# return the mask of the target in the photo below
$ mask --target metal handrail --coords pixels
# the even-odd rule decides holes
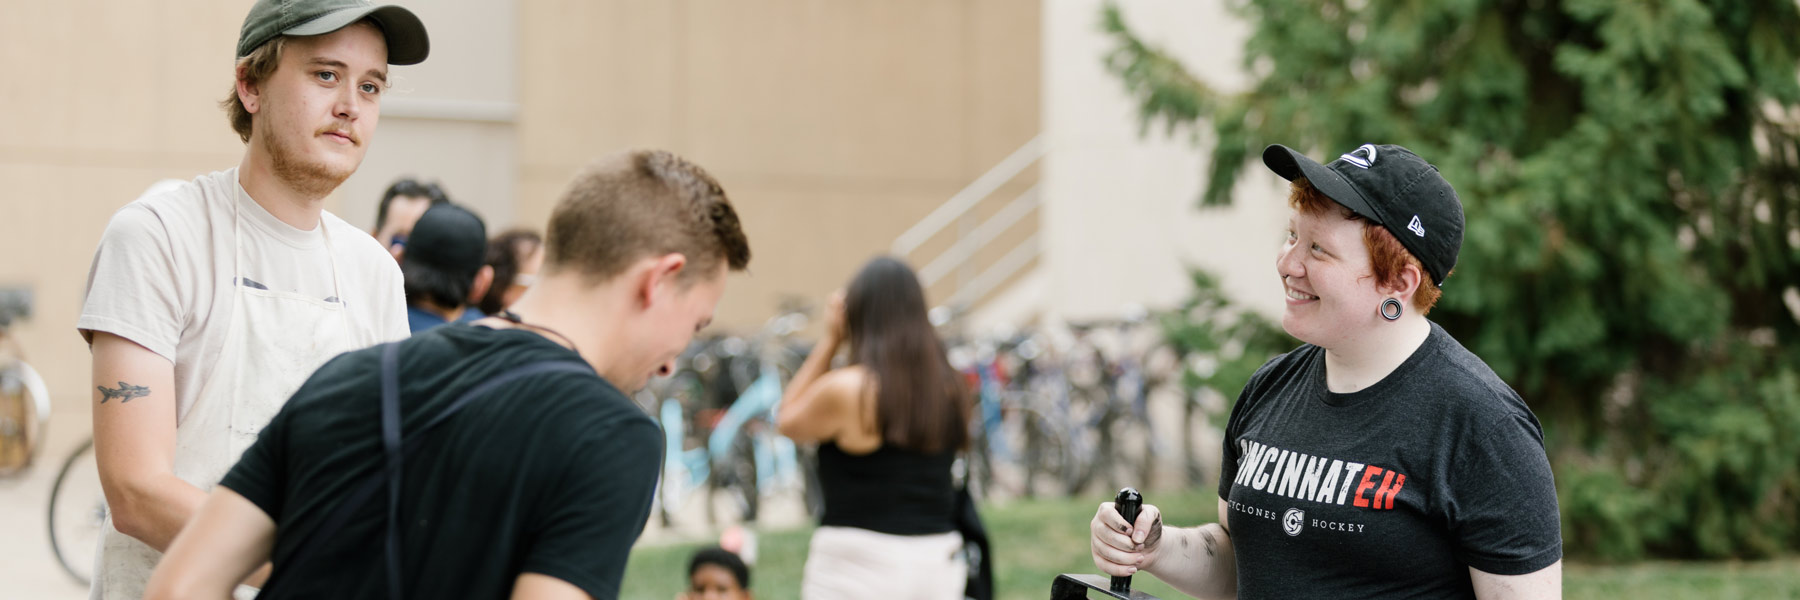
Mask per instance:
[[[1037,184],[1021,194],[920,270],[919,276],[923,285],[929,288],[973,256],[975,252],[1011,227],[1040,205]]]
[[[1038,234],[1034,233],[990,267],[952,295],[945,305],[954,307],[966,306],[983,297],[1029,263],[1039,255]]]
[[[1027,142],[909,229],[896,238],[889,249],[894,256],[904,257],[909,254],[973,208],[1003,185],[1040,159],[1045,153],[1045,146],[1040,133]]]

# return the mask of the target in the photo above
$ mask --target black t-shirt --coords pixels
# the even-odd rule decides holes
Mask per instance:
[[[506,598],[522,572],[540,573],[572,583],[598,599],[616,598],[630,548],[646,524],[660,463],[662,439],[660,428],[620,391],[590,371],[529,376],[476,399],[425,435],[419,447],[406,455],[400,503],[403,543],[402,579],[407,596],[419,598]],[[386,492],[378,492],[330,539],[310,539],[341,502],[370,477],[379,477],[385,460],[380,431],[380,346],[338,356],[319,369],[294,395],[220,483],[261,507],[277,524],[272,574],[262,598],[379,598],[385,595]],[[403,437],[407,439],[465,391],[518,366],[548,360],[581,363],[577,354],[530,332],[460,325],[438,327],[401,342],[399,361]],[[302,565],[289,565],[302,542],[319,544]]]
[[[1474,598],[1468,567],[1500,575],[1530,574],[1561,559],[1560,514],[1539,423],[1521,399],[1482,362],[1434,323],[1429,337],[1414,354],[1380,382],[1356,393],[1340,394],[1327,391],[1323,349],[1307,344],[1262,366],[1243,391],[1227,424],[1219,494],[1229,505],[1229,529],[1236,556],[1240,598]]]

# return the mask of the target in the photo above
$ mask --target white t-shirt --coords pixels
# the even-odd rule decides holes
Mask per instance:
[[[329,228],[330,248],[322,229],[300,230],[279,220],[251,199],[238,182],[236,168],[201,176],[172,190],[146,195],[114,213],[94,255],[78,329],[91,342],[91,331],[109,332],[143,346],[174,363],[178,425],[186,416],[221,353],[233,309],[234,244],[241,243],[239,268],[247,285],[341,302],[354,329],[377,332],[380,340],[396,340],[408,337],[402,275],[394,259],[375,239],[329,212],[321,212],[320,227]],[[330,251],[335,256],[342,298],[336,298]],[[236,202],[242,242],[234,238],[232,202]]]

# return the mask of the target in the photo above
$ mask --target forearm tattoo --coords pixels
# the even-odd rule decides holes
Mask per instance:
[[[1215,551],[1216,541],[1214,537],[1209,531],[1202,529],[1200,532],[1203,538],[1205,545],[1205,551],[1209,557],[1215,556]]]
[[[110,400],[116,398],[120,399],[122,404],[128,402],[132,399],[149,395],[150,391],[147,386],[133,385],[120,381],[117,389],[100,386],[96,388],[104,395],[99,402],[103,404]]]

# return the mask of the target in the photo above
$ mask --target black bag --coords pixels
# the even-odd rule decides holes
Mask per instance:
[[[956,526],[963,538],[963,554],[968,565],[968,576],[964,594],[965,598],[972,600],[990,600],[994,599],[991,549],[990,542],[974,501],[966,485],[957,488],[956,497]]]

